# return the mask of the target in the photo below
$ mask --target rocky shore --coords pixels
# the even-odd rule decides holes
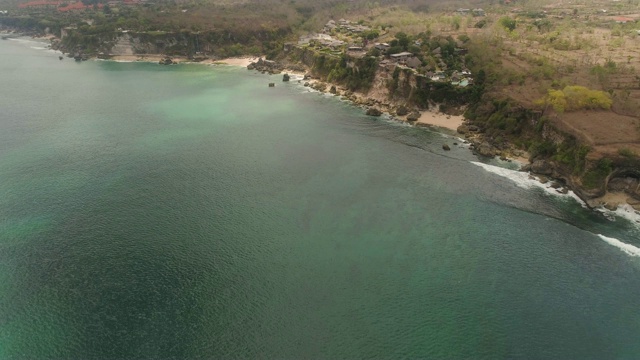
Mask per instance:
[[[629,206],[640,212],[640,184],[634,183],[632,178],[625,178],[613,181],[606,192],[602,194],[593,194],[586,191],[570,177],[565,176],[554,162],[546,159],[532,159],[527,152],[519,149],[513,144],[503,141],[498,142],[488,136],[477,126],[460,115],[451,115],[407,106],[400,101],[384,100],[372,89],[369,93],[353,92],[337,84],[327,82],[312,75],[306,67],[286,65],[273,61],[261,59],[248,65],[247,69],[272,74],[285,73],[285,78],[291,73],[302,75],[301,83],[305,86],[320,92],[333,94],[363,108],[367,115],[376,117],[387,113],[394,120],[420,127],[436,127],[451,135],[460,136],[474,154],[490,158],[497,157],[504,161],[514,161],[522,165],[520,170],[529,174],[530,179],[538,181],[553,189],[559,194],[566,194],[572,190],[589,208],[605,208],[612,211],[620,207]],[[443,151],[449,151],[448,146],[443,146]]]
[[[433,127],[444,129],[449,135],[460,134],[471,144],[471,149],[480,155],[488,157],[500,157],[505,160],[512,159],[528,163],[525,152],[519,151],[512,147],[501,149],[496,148],[483,138],[476,126],[466,125],[463,115],[451,115],[432,110],[424,110],[409,106],[400,101],[387,100],[387,101],[380,100],[380,96],[371,93],[377,91],[373,89],[368,93],[357,92],[351,91],[338,84],[326,82],[310,73],[306,67],[286,65],[273,61],[260,59],[256,62],[249,64],[246,69],[259,71],[263,73],[276,74],[284,73],[284,77],[288,78],[289,74],[297,74],[303,77],[299,81],[304,86],[320,92],[333,94],[353,103],[354,105],[362,107],[367,115],[377,117],[386,114],[395,120],[419,127]],[[435,104],[432,108],[438,108]]]
[[[203,64],[226,64],[240,66],[266,74],[283,74],[283,81],[291,80],[290,74],[295,74],[302,85],[318,91],[339,96],[363,108],[367,115],[376,117],[387,113],[391,119],[419,127],[436,127],[451,135],[460,136],[474,154],[490,158],[497,157],[504,161],[516,161],[522,165],[521,169],[544,184],[548,184],[562,194],[572,190],[591,208],[602,207],[611,210],[628,206],[640,212],[640,186],[637,179],[639,174],[628,176],[623,173],[614,174],[608,179],[604,191],[600,190],[596,192],[587,190],[571,176],[567,176],[559,165],[548,159],[531,159],[527,153],[504,141],[498,142],[484,134],[480,128],[467,120],[461,115],[444,114],[434,109],[438,108],[436,103],[427,110],[409,106],[401,99],[389,100],[374,87],[367,93],[351,91],[340,85],[326,82],[317,76],[313,76],[307,67],[301,64],[289,63],[284,64],[279,62],[267,60],[262,57],[244,57],[229,59],[208,59],[197,62]],[[192,59],[170,57],[160,54],[116,55],[100,54],[91,57],[79,52],[65,55],[78,61],[97,58],[118,61],[134,61],[151,62],[167,65],[182,63],[193,63]],[[57,39],[48,37],[52,44],[51,48],[56,50]],[[8,36],[25,36],[15,32],[6,32]],[[442,151],[449,151],[448,144]]]

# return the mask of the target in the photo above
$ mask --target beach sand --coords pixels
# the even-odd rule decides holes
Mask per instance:
[[[246,67],[251,63],[258,60],[260,57],[244,57],[230,58],[217,60],[209,59],[198,62],[193,62],[184,57],[170,57],[174,62],[181,63],[195,63],[207,65],[222,64],[242,67]],[[158,62],[167,56],[154,54],[152,55],[115,55],[109,60],[124,62]]]
[[[460,116],[448,115],[442,113],[438,113],[429,111],[424,111],[426,112],[422,112],[420,118],[415,122],[417,123],[431,125],[449,129],[454,131],[462,124],[464,120],[464,116]]]
[[[210,62],[211,63],[223,64],[235,66],[246,67],[253,62],[254,62],[258,61],[259,57],[240,57],[236,58],[229,58],[215,61],[205,60],[205,64]]]
[[[114,55],[109,59],[114,61],[129,62],[158,62],[166,57],[162,55]],[[174,61],[181,62],[187,61],[187,58],[172,58]]]

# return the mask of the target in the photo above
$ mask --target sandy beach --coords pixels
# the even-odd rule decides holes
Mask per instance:
[[[251,63],[258,60],[260,57],[239,57],[215,60],[213,59],[208,59],[198,62],[194,62],[185,57],[170,57],[174,62],[181,63],[195,63],[207,65],[224,64],[233,66],[246,67]],[[158,62],[167,56],[156,54],[152,54],[150,55],[115,55],[110,58],[110,60],[124,62]]]
[[[253,62],[257,62],[260,57],[239,57],[235,58],[230,58],[219,60],[213,61],[207,60],[202,63],[212,62],[210,63],[224,64],[234,66],[246,67]]]
[[[462,124],[464,120],[464,116],[458,115],[460,116],[450,115],[428,111],[424,111],[416,122],[416,123],[420,124],[424,124],[436,126],[453,130],[455,131]]]
[[[166,57],[162,55],[157,55],[114,55],[109,59],[115,61],[128,62],[158,62]],[[175,58],[174,56],[173,60],[179,62],[184,62],[189,60],[185,58]]]

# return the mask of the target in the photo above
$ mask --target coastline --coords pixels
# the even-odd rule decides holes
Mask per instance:
[[[260,57],[251,56],[253,57],[236,57],[213,60],[215,59],[207,59],[200,61],[193,61],[185,57],[170,57],[175,64],[184,63],[210,65],[228,65],[233,66],[246,67],[251,63],[257,60]],[[148,55],[114,55],[105,60],[120,62],[142,62],[157,63],[168,57],[160,54],[150,54]]]
[[[449,115],[438,112],[428,111],[421,112],[420,118],[415,122],[418,124],[423,124],[440,127],[456,131],[458,127],[464,123],[465,118],[461,115]]]
[[[464,123],[464,116],[460,115],[450,115],[430,110],[416,110],[420,115],[416,121],[407,121],[407,115],[397,115],[395,110],[402,104],[392,102],[382,101],[378,100],[376,94],[356,92],[351,92],[338,84],[322,81],[316,78],[305,80],[300,80],[307,82],[305,86],[320,92],[329,93],[340,96],[349,101],[354,105],[366,108],[374,108],[396,120],[417,127],[433,127],[443,129],[450,133],[451,132],[456,133],[458,127]],[[304,73],[287,69],[281,72],[296,75],[304,75]],[[335,94],[330,90],[335,87]]]
[[[307,82],[303,85],[323,93],[328,93],[338,96],[356,106],[366,109],[375,108],[382,114],[386,115],[392,120],[416,127],[428,127],[447,135],[455,137],[465,143],[470,143],[472,139],[465,139],[464,135],[457,132],[458,128],[465,123],[464,115],[451,115],[436,111],[431,108],[426,110],[414,110],[419,116],[414,122],[407,119],[408,115],[399,115],[395,112],[402,103],[385,99],[384,94],[374,88],[365,93],[361,92],[353,92],[336,83],[325,82],[315,77],[310,77],[308,68],[303,71],[300,67],[296,68],[295,64],[290,64],[270,74],[288,74],[297,78],[291,80],[300,83]],[[243,56],[218,59],[205,59],[201,61],[194,61],[186,57],[173,57],[161,54],[133,54],[129,55],[108,55],[104,58],[94,56],[89,59],[119,62],[132,62],[159,63],[168,58],[175,64],[225,65],[245,68],[261,59],[267,59],[263,56]],[[528,158],[511,154],[504,159],[518,163],[520,168],[529,163]],[[51,41],[58,38],[51,36],[37,37],[38,39]],[[264,70],[254,69],[265,74]]]
[[[338,84],[325,82],[317,78],[310,77],[308,69],[302,72],[299,68],[293,69],[294,66],[285,67],[271,74],[287,74],[302,77],[294,81],[302,82],[308,82],[307,86],[323,93],[331,93],[366,109],[375,108],[381,113],[388,115],[392,119],[415,127],[430,127],[449,135],[460,135],[465,143],[471,139],[464,139],[462,135],[457,132],[458,128],[465,123],[464,115],[451,115],[429,109],[412,111],[419,115],[416,121],[408,121],[408,115],[399,115],[395,112],[402,104],[396,101],[382,100],[384,96],[373,89],[366,93],[350,91]],[[89,58],[94,60],[99,59],[106,61],[125,62],[136,62],[159,63],[166,59],[170,59],[175,64],[225,65],[245,68],[261,59],[266,59],[265,55],[259,56],[243,56],[218,59],[206,59],[199,61],[194,61],[186,57],[176,57],[159,54],[133,54],[129,55],[108,55],[104,58],[96,57]],[[516,162],[523,166],[529,163],[529,160],[525,157],[510,153],[506,158]],[[52,41],[56,36],[47,36],[40,39]],[[332,92],[331,88],[335,88],[335,92]],[[259,68],[255,70],[260,72]]]
[[[273,74],[282,74],[286,73],[298,77],[291,80],[299,83],[308,82],[307,86],[319,92],[328,93],[338,96],[356,106],[366,109],[376,108],[380,113],[388,115],[390,119],[412,126],[421,127],[433,127],[435,130],[451,136],[456,136],[465,143],[472,143],[470,150],[475,153],[477,144],[473,134],[469,135],[457,133],[458,127],[465,124],[465,116],[457,115],[448,115],[431,109],[419,111],[419,118],[415,121],[408,121],[406,115],[402,116],[396,115],[396,111],[402,104],[397,101],[389,100],[377,92],[375,88],[365,93],[361,92],[352,92],[345,88],[334,83],[325,82],[317,78],[310,78],[308,70],[302,72],[300,68],[292,69],[296,64],[289,67],[283,67]],[[620,207],[628,206],[634,208],[637,214],[640,203],[630,198],[624,193],[608,192],[597,198],[582,197],[580,191],[575,192],[591,209],[606,208],[610,211]],[[172,62],[179,64],[224,65],[247,68],[247,66],[264,57],[247,56],[218,59],[206,59],[202,61],[193,61],[185,57],[172,57]],[[138,62],[157,63],[168,57],[161,54],[153,54],[143,55],[114,55],[102,60],[120,62]],[[521,169],[532,175],[539,176],[532,172],[523,168],[530,163],[526,153],[520,151],[512,153],[512,149],[507,149],[498,154],[502,160],[508,160],[518,163]],[[557,180],[564,184],[563,178],[557,177],[543,176],[544,180],[537,179],[543,184],[550,180]],[[41,37],[35,39],[51,40],[52,37]],[[567,188],[574,188],[568,184]],[[92,57],[95,61],[98,57]]]

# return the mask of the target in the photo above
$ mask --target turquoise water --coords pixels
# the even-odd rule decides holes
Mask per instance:
[[[363,111],[332,97],[310,92],[299,85],[234,67],[185,65],[165,67],[152,64],[58,61],[57,56],[28,41],[0,41],[0,313],[0,358],[381,358],[428,358],[432,359],[493,358],[632,359],[640,357],[640,257],[631,255],[640,245],[638,226],[619,217],[612,221],[582,207],[570,197],[553,196],[510,173],[475,164],[482,161],[460,146],[445,154],[440,147],[455,140],[441,134],[362,115]],[[598,233],[633,246],[631,253],[602,240]]]

